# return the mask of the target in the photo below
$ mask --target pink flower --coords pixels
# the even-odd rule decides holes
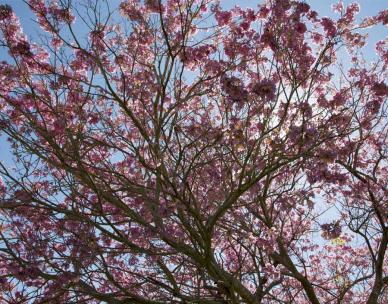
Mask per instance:
[[[145,0],[145,5],[149,11],[154,12],[159,12],[160,7],[159,2],[159,0]]]
[[[74,22],[75,18],[71,13],[72,12],[68,9],[61,9],[54,7],[55,8],[51,8],[52,13],[55,18],[60,21],[70,23]]]
[[[336,93],[333,97],[332,101],[331,102],[333,106],[339,106],[343,105],[346,101],[346,94],[345,96],[344,92],[338,92],[340,93]]]
[[[322,34],[321,36],[319,33],[314,33],[312,34],[312,38],[314,42],[314,43],[318,44],[322,42],[323,40]]]
[[[4,196],[6,191],[6,187],[1,176],[0,177],[0,197]]]
[[[259,18],[265,19],[268,15],[270,11],[267,7],[261,7],[259,10]]]
[[[275,1],[275,3],[274,10],[278,13],[283,13],[287,11],[291,8],[291,4],[289,0],[277,0],[279,1]]]
[[[243,100],[246,96],[246,92],[243,85],[242,81],[238,78],[233,76],[231,77],[223,77],[221,80],[222,88],[231,99],[236,102]]]
[[[377,96],[384,96],[388,95],[388,86],[383,82],[379,83],[376,83],[372,86],[372,90],[375,94]]]
[[[59,135],[63,133],[65,129],[66,124],[63,120],[57,119],[59,120],[55,120],[53,124],[53,128],[52,132],[56,135]]]
[[[11,48],[11,52],[15,55],[26,56],[28,57],[32,56],[30,45],[27,41],[21,41]]]
[[[63,41],[58,37],[53,37],[51,41],[51,45],[56,49],[60,48],[63,45]]]
[[[323,17],[321,23],[328,36],[333,37],[336,33],[336,28],[333,21],[329,18],[325,17]]]
[[[206,64],[204,68],[207,73],[212,76],[216,75],[221,71],[222,65],[221,66],[220,62],[213,60],[209,60]]]
[[[307,28],[305,24],[301,22],[297,22],[295,25],[295,27],[294,27],[296,32],[300,34],[304,34],[307,30]]]
[[[269,46],[272,50],[276,50],[278,47],[278,45],[275,39],[275,38],[270,31],[266,28],[260,39],[260,40],[264,45]]]
[[[342,1],[341,1],[337,3],[332,5],[332,8],[333,12],[341,13],[343,10],[343,5]]]
[[[255,11],[251,9],[247,9],[246,15],[245,13],[244,16],[247,22],[254,22],[256,20],[256,16]]]
[[[373,115],[377,114],[379,112],[381,105],[379,100],[375,99],[372,100],[366,104],[366,109]]]
[[[0,21],[5,20],[11,17],[12,15],[12,9],[9,5],[5,4],[6,5],[0,5]]]
[[[100,119],[98,115],[94,113],[90,115],[89,122],[90,123],[94,125],[98,123]]]
[[[316,21],[318,16],[318,13],[315,11],[310,11],[307,15],[308,19],[313,20],[311,21]]]
[[[296,7],[297,12],[301,13],[305,13],[309,12],[310,8],[310,6],[306,3],[300,2],[302,3],[298,3],[297,5],[297,9]]]
[[[268,79],[266,79],[255,83],[252,87],[252,92],[259,96],[259,97],[267,99],[272,100],[275,98],[276,88],[276,86],[274,82]]]
[[[139,22],[143,20],[144,16],[143,17],[143,13],[139,8],[139,7],[130,2],[122,2],[120,5],[120,10],[122,14],[127,16],[130,20]]]
[[[360,7],[359,4],[355,3],[353,3],[347,7],[345,15],[349,20],[353,20],[354,19],[354,15],[358,13],[360,11]]]
[[[383,23],[383,25],[388,25],[388,10],[384,10],[380,12],[379,11],[378,17],[377,17],[379,21]]]
[[[217,21],[219,26],[222,26],[227,25],[231,22],[232,18],[232,13],[228,11],[217,11],[215,17]]]
[[[321,227],[322,231],[323,229],[322,236],[323,238],[328,239],[333,239],[338,238],[341,234],[342,229],[341,228],[339,221],[336,221],[336,222],[328,224],[322,224]]]
[[[104,41],[105,37],[105,31],[102,25],[99,25],[98,28],[90,32],[89,36],[92,43],[94,49],[97,50],[102,51],[105,49],[105,45]]]
[[[245,21],[241,23],[240,26],[244,31],[245,29],[245,31],[249,29],[250,25],[250,22],[247,22]]]

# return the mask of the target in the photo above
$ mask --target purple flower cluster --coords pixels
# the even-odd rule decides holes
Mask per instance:
[[[323,238],[328,239],[333,239],[338,238],[341,234],[342,229],[341,229],[339,221],[336,221],[336,222],[324,224],[321,225],[321,229],[323,230],[322,235]]]
[[[264,79],[253,84],[252,88],[252,92],[259,96],[260,97],[266,99],[271,100],[275,99],[276,90],[276,86],[274,82],[273,81],[268,79]]]
[[[379,83],[376,83],[372,86],[372,90],[375,94],[377,96],[384,96],[388,95],[388,86],[383,82]]]
[[[12,9],[9,5],[5,4],[7,5],[0,5],[0,21],[5,20],[11,17],[12,13]]]
[[[247,94],[246,90],[245,90],[243,82],[238,78],[234,76],[230,77],[222,77],[221,79],[221,83],[223,91],[235,102],[239,102],[245,99]]]

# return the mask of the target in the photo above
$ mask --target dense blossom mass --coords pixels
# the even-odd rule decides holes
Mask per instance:
[[[358,17],[359,5],[339,3],[332,5],[335,17],[324,17],[300,0],[263,0],[254,8],[223,9],[218,0],[131,0],[115,1],[25,0],[40,28],[30,39],[24,32],[19,19],[10,5],[0,4],[0,134],[8,140],[14,163],[2,159],[0,163],[0,303],[209,303],[325,303],[388,303],[388,259],[386,254],[388,239],[387,94],[388,40],[382,40],[375,45],[366,43],[369,28],[387,26],[388,10],[363,19]],[[363,55],[365,51],[376,53],[372,61]]]

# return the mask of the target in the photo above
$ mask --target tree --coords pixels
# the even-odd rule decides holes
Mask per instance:
[[[377,58],[372,62],[364,59],[365,28],[387,22],[387,10],[356,23],[357,5],[336,4],[337,20],[321,17],[304,2],[286,0],[268,1],[253,9],[223,10],[215,0],[125,0],[116,8],[110,7],[111,1],[29,0],[28,5],[36,15],[41,31],[39,36],[28,40],[11,6],[0,5],[1,46],[9,53],[0,70],[0,129],[10,142],[15,163],[13,168],[1,163],[0,204],[0,287],[2,303],[347,303],[387,303],[388,267],[386,252],[388,240],[387,100],[388,88],[385,82],[388,61],[387,40],[376,44]],[[322,217],[326,209],[333,219]]]

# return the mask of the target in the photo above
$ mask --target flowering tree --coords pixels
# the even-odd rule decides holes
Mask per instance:
[[[112,1],[28,0],[28,5],[35,14],[42,32],[32,41],[24,34],[17,17],[9,5],[0,5],[1,48],[9,52],[0,69],[0,131],[10,142],[15,162],[13,167],[0,164],[0,300],[4,303],[388,303],[388,267],[386,252],[388,240],[387,87],[388,42],[383,40],[376,45],[377,56],[374,62],[367,62],[362,55],[365,43],[365,28],[388,22],[387,10],[356,23],[357,4],[332,6],[339,16],[336,20],[320,16],[304,2],[287,0],[268,1],[253,9],[223,10],[216,0],[124,0],[117,8],[109,6]]]

